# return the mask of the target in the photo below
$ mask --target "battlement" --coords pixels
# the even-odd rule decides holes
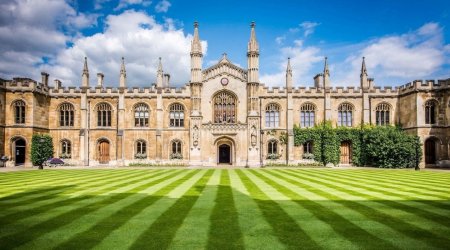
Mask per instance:
[[[28,78],[17,77],[10,80],[6,80],[0,81],[1,82],[1,86],[13,92],[18,91],[26,92],[27,91],[34,92],[38,92],[43,94],[47,94],[49,91],[49,87],[32,79]]]
[[[415,80],[406,84],[399,86],[399,89],[400,93],[406,93],[411,91],[422,90],[428,90],[445,89],[450,88],[450,77],[449,79],[431,80]]]

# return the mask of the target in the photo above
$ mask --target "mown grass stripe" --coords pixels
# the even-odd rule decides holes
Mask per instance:
[[[347,239],[352,242],[360,248],[367,248],[367,242],[372,242],[371,249],[391,249],[395,247],[389,242],[380,238],[337,213],[319,203],[319,202],[311,200],[306,201],[304,196],[294,192],[281,185],[274,180],[266,177],[257,171],[252,171],[253,174],[283,194],[290,198],[300,206],[307,209],[314,214],[316,218],[329,224],[339,236]]]
[[[304,176],[300,177],[302,181],[300,181],[294,177],[273,172],[268,172],[276,177],[283,178],[290,182],[303,187],[314,187],[315,192],[328,199],[346,206],[351,209],[354,209],[364,215],[368,218],[383,223],[401,233],[412,238],[419,239],[424,242],[427,239],[433,239],[432,244],[438,247],[444,246],[445,244],[449,244],[449,240],[444,237],[448,234],[446,229],[444,232],[433,232],[436,225],[432,226],[429,222],[416,223],[422,219],[417,215],[411,216],[405,216],[405,211],[394,209],[379,208],[379,205],[385,205],[377,200],[358,201],[344,200],[338,194],[338,192],[329,192],[323,191],[324,189],[311,184],[316,183],[319,185],[332,187],[332,184],[323,183],[321,180],[315,180],[307,181],[308,178]],[[381,211],[389,211],[385,215]],[[396,215],[391,217],[389,214]],[[376,207],[378,209],[373,209],[372,207]],[[339,188],[335,187],[335,191]],[[410,222],[416,222],[413,224]],[[368,205],[363,205],[364,203]]]
[[[196,174],[188,180],[182,183],[174,183],[167,185],[166,189],[171,191],[167,194],[165,191],[152,194],[152,196],[161,197],[151,205],[147,207],[126,222],[125,224],[113,231],[94,248],[99,249],[129,249],[143,234],[156,221],[171,207],[190,189],[192,188],[196,189],[197,182],[207,174],[208,170],[189,170],[187,172],[196,171]],[[157,241],[160,240],[154,237],[149,240]]]
[[[168,249],[202,249],[206,246],[208,239],[208,233],[211,223],[209,219],[213,208],[210,204],[213,204],[217,194],[218,187],[220,183],[221,170],[216,169],[209,180],[204,189],[202,194],[191,209],[184,221],[178,230],[171,243]]]
[[[252,181],[251,181],[247,175],[248,171],[239,170],[237,170],[237,173],[242,182],[245,186],[252,198],[257,204],[266,221],[270,224],[277,237],[284,246],[289,249],[306,249],[319,248],[318,244],[312,240],[310,236],[306,234],[304,230],[300,228],[296,221],[285,212],[282,206],[270,198]]]
[[[169,172],[168,175],[164,175],[158,179],[158,177],[148,179],[149,176],[142,176],[133,183],[125,187],[121,186],[117,186],[109,191],[104,190],[103,194],[110,194],[112,195],[95,196],[97,195],[86,195],[82,197],[77,197],[73,199],[68,199],[65,205],[59,207],[50,209],[55,211],[50,213],[45,214],[49,217],[41,216],[32,220],[28,217],[28,221],[23,220],[20,224],[16,222],[14,227],[9,227],[10,230],[14,229],[14,232],[7,232],[6,236],[3,231],[0,240],[0,245],[9,246],[15,246],[16,242],[25,243],[45,233],[45,229],[51,228],[53,230],[65,225],[76,219],[81,214],[89,213],[101,208],[104,205],[116,202],[130,195],[124,192],[136,192],[149,186],[150,186],[164,178],[170,178],[177,175],[178,173]],[[119,193],[112,194],[116,190]],[[149,180],[153,180],[153,182],[149,182]]]
[[[368,179],[376,181],[382,179],[384,183],[401,184],[406,186],[417,187],[421,187],[425,188],[429,190],[438,191],[446,191],[450,187],[448,182],[446,183],[440,183],[439,186],[435,185],[430,185],[431,178],[420,180],[414,180],[413,178],[416,174],[416,172],[405,172],[400,175],[392,175],[391,173],[387,173],[383,172],[379,174],[377,173],[371,173],[377,171],[373,170],[367,172],[369,173],[365,173],[359,170],[347,171],[337,170],[335,171],[331,171],[329,172],[323,171],[324,174],[335,174],[335,173],[340,175],[347,176],[355,178],[361,178]],[[405,175],[409,178],[405,181]],[[310,169],[305,171],[311,171]],[[428,184],[424,183],[427,182]]]
[[[109,175],[106,173],[100,176],[94,175],[80,178],[78,176],[75,182],[74,179],[68,179],[62,180],[56,184],[55,182],[48,182],[45,188],[40,188],[36,190],[30,189],[27,191],[22,192],[6,197],[0,198],[0,207],[2,210],[7,209],[8,205],[5,204],[12,204],[13,207],[21,205],[23,203],[34,203],[34,201],[44,200],[48,197],[53,197],[55,194],[63,192],[69,189],[73,190],[82,185],[88,183],[94,185],[102,184],[102,181],[114,179],[123,176],[123,173],[117,173],[113,175]],[[60,186],[60,183],[70,183],[70,185],[66,185],[67,188],[60,188],[56,190],[53,189],[54,186]]]
[[[420,248],[427,248],[428,246],[410,235],[405,235],[409,238],[402,237],[397,230],[384,222],[384,219],[391,219],[391,215],[386,215],[372,208],[373,206],[370,201],[356,201],[347,200],[309,184],[302,179],[296,179],[281,173],[273,171],[261,171],[260,174],[272,180],[285,189],[290,190],[292,199],[299,203],[303,203],[307,205],[321,204],[323,208],[314,209],[318,214],[331,212],[338,214],[375,237],[380,237],[387,242],[397,248],[402,248],[403,244],[417,246]],[[346,226],[337,224],[334,220],[334,216],[330,216],[327,221],[331,224],[335,224],[345,235],[346,231],[350,236],[351,230],[347,231]],[[343,236],[335,234],[328,237],[331,238],[338,238]],[[310,199],[317,196],[321,199]],[[309,194],[311,191],[314,195]],[[357,238],[357,235],[352,236]]]
[[[243,183],[236,173],[236,170],[230,170],[228,171],[230,178],[230,183],[232,190],[238,217],[239,224],[242,232],[245,248],[250,249],[283,249],[284,245],[279,241],[273,229],[265,219],[257,204],[253,199]]]
[[[424,218],[450,227],[450,217],[446,216],[448,213],[443,210],[443,214],[438,214],[436,208],[443,208],[435,204],[436,202],[429,200],[418,200],[412,195],[405,195],[399,194],[383,189],[381,190],[375,187],[369,185],[359,184],[355,182],[349,182],[338,179],[335,179],[320,175],[315,176],[314,174],[305,175],[299,172],[294,174],[305,179],[318,183],[326,183],[326,186],[342,192],[347,193],[370,200],[378,200],[378,202],[394,208],[403,210],[403,211],[416,214],[421,218]],[[412,205],[405,205],[405,203],[401,203],[401,200],[408,201]],[[400,199],[400,201],[396,201],[393,199]],[[391,188],[395,190],[395,187]]]
[[[16,204],[11,207],[4,205],[0,206],[3,212],[0,220],[7,224],[7,221],[15,221],[18,217],[22,219],[32,215],[36,215],[40,212],[44,213],[51,209],[67,203],[72,198],[79,200],[78,196],[100,189],[104,189],[110,186],[120,186],[121,183],[125,183],[131,181],[135,178],[141,178],[142,174],[140,173],[135,173],[131,175],[121,176],[117,176],[114,178],[108,178],[99,183],[97,182],[91,182],[82,189],[78,189],[74,186],[70,185],[68,191],[65,187],[67,186],[51,187],[47,189],[55,190],[64,189],[63,192],[58,193],[51,196],[43,198],[30,204]],[[152,177],[152,174],[148,175]],[[70,195],[75,194],[77,195]]]
[[[166,180],[165,185],[161,186],[159,180],[149,183],[148,188],[142,191],[142,193],[135,192],[123,194],[125,197],[116,202],[109,203],[97,210],[81,216],[67,225],[54,232],[46,234],[36,239],[23,247],[23,249],[27,249],[39,246],[45,244],[54,249],[75,249],[82,244],[84,248],[91,248],[101,242],[104,238],[108,236],[111,231],[127,222],[128,220],[148,206],[154,203],[159,197],[148,194],[160,191],[168,193],[172,190],[171,184],[179,184],[188,180],[197,173],[193,171],[172,176],[172,178]],[[155,190],[155,184],[159,184]]]
[[[244,245],[242,233],[239,226],[239,222],[232,191],[230,185],[230,181],[228,173],[224,170],[221,175],[220,182],[218,189],[214,207],[210,218],[211,224],[209,230],[209,235],[206,249],[223,249],[227,248],[234,249],[244,249]]]
[[[214,170],[208,170],[195,184],[195,185],[190,188],[168,209],[148,228],[140,236],[129,249],[142,249],[146,248],[155,249],[167,249],[175,235],[176,232],[183,222],[192,207],[199,198]],[[154,241],[155,237],[158,241]]]

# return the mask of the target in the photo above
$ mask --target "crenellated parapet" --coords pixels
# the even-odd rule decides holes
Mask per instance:
[[[449,89],[450,89],[450,77],[449,79],[433,80],[416,80],[403,85],[399,86],[399,94],[403,95],[411,92],[422,91],[426,91],[424,92],[431,91]]]
[[[2,86],[7,90],[13,92],[33,92],[43,94],[48,94],[49,92],[49,88],[47,85],[38,82],[29,78],[22,78],[16,77],[18,78],[13,78],[12,80],[8,80],[2,81]]]

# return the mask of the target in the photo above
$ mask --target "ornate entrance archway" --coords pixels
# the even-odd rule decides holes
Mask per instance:
[[[234,141],[231,139],[227,137],[224,137],[220,138],[215,141],[216,149],[216,154],[217,164],[233,165],[235,158],[235,154]]]

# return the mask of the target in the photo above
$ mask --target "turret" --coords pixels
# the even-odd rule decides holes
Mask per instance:
[[[82,73],[82,87],[89,87],[89,73],[87,61],[87,57],[85,57],[84,60],[84,65]]]
[[[360,85],[362,89],[368,89],[370,88],[370,84],[369,83],[367,71],[365,61],[365,57],[362,58],[362,63],[360,77]]]
[[[120,72],[119,87],[122,88],[126,88],[126,71],[124,61],[124,57],[122,57],[121,69]]]
[[[292,75],[292,70],[290,62],[290,58],[288,58],[288,60],[286,72],[286,88],[289,93],[290,91],[291,93],[293,84]]]
[[[202,55],[203,57],[202,51],[201,40],[200,42],[198,27],[198,22],[194,22],[194,36],[191,45],[191,54],[190,52],[191,60],[191,83],[198,83],[202,82]]]
[[[251,31],[250,40],[248,43],[248,50],[247,54],[248,62],[248,82],[250,83],[254,82],[258,83],[259,81],[259,48],[258,43],[256,39],[255,28],[255,22],[251,22]]]
[[[327,57],[325,57],[324,71],[323,74],[323,82],[324,88],[328,88],[332,87],[330,85],[330,75],[328,65]]]
[[[159,57],[158,69],[157,71],[156,84],[157,88],[162,88],[163,86],[163,71],[162,66],[161,57]]]

